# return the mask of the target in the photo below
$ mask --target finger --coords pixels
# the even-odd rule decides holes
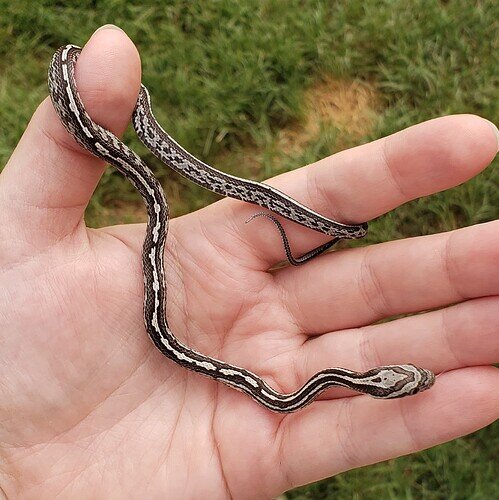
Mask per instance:
[[[90,197],[103,172],[104,163],[83,150],[66,131],[60,122],[48,97],[37,109],[0,179],[0,211],[3,215],[2,223],[16,228],[16,234],[31,244],[46,244],[64,237],[78,226]],[[118,28],[103,27],[95,33],[84,47],[76,67],[76,80],[83,101],[90,115],[100,124],[117,134],[121,134],[127,126],[136,101],[140,80],[140,63],[137,51],[129,38]]]
[[[274,463],[282,465],[278,472],[283,490],[321,479],[346,470],[415,452],[450,440],[474,431],[494,421],[499,415],[499,393],[496,389],[499,382],[499,371],[492,367],[474,367],[443,374],[431,390],[410,398],[382,401],[363,396],[332,401],[315,402],[308,410],[286,417],[281,423],[274,447],[276,454]]]
[[[439,373],[469,366],[489,365],[499,361],[499,314],[499,296],[475,299],[447,308],[368,327],[337,332],[311,339],[303,345],[297,354],[299,361],[293,365],[297,367],[295,386],[301,386],[314,374],[321,370],[334,366],[347,367],[356,371],[363,372],[378,366],[411,363]],[[332,390],[323,394],[323,399],[345,396],[346,390]]]
[[[276,274],[275,281],[283,290],[283,299],[295,321],[305,332],[318,333],[366,325],[383,318],[399,314],[415,312],[443,306],[475,297],[499,294],[499,220],[446,233],[395,241],[326,255],[298,269],[286,268]]]
[[[272,179],[267,182],[300,202],[324,215],[345,223],[362,222],[378,216],[410,200],[446,189],[464,182],[477,174],[489,164],[497,152],[498,142],[496,129],[489,121],[474,115],[454,115],[427,121],[390,136],[334,155],[316,163]],[[246,243],[243,256],[264,269],[282,259],[284,255],[279,235],[273,225],[264,220],[256,220],[249,224],[242,224],[256,210],[253,206],[228,200],[223,205],[227,211],[227,225],[238,239]],[[281,219],[286,231],[291,237],[293,250],[299,254],[325,241],[321,235],[285,220]]]

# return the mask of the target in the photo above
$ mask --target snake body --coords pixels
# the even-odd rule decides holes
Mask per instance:
[[[144,319],[146,329],[155,346],[167,357],[182,366],[221,382],[245,393],[270,410],[278,412],[291,412],[307,406],[322,392],[331,386],[341,386],[379,398],[395,398],[418,393],[430,387],[434,382],[434,373],[410,364],[378,367],[363,373],[341,368],[330,368],[317,373],[299,389],[286,395],[275,390],[260,377],[250,371],[201,354],[182,343],[171,330],[165,317],[166,287],[164,272],[164,252],[168,223],[168,206],[162,187],[146,164],[113,134],[94,122],[86,112],[77,90],[74,72],[81,49],[73,45],[67,45],[57,50],[52,59],[49,70],[49,90],[54,107],[66,129],[82,147],[113,166],[131,182],[144,199],[148,215],[142,258],[144,279]],[[220,194],[259,205],[302,225],[334,237],[333,242],[340,238],[355,238],[365,236],[367,225],[345,225],[323,217],[272,187],[257,182],[240,179],[221,172],[196,159],[175,142],[158,124],[152,113],[147,90],[142,86],[133,117],[133,123],[142,140],[161,159],[171,167],[195,182]],[[324,245],[307,254],[306,261],[322,251]]]

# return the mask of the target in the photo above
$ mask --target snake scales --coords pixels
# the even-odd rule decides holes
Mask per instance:
[[[129,148],[110,132],[94,122],[86,112],[77,90],[74,73],[80,49],[72,44],[58,49],[52,59],[49,70],[49,91],[54,106],[64,126],[81,146],[113,166],[131,182],[141,195],[147,208],[148,218],[142,256],[144,279],[144,318],[146,329],[155,346],[167,357],[182,366],[242,391],[267,408],[277,412],[291,412],[307,406],[322,392],[331,386],[341,386],[379,398],[395,398],[418,393],[431,387],[435,379],[433,373],[410,364],[378,367],[363,373],[341,368],[331,368],[318,372],[299,389],[289,394],[279,393],[257,375],[247,370],[204,355],[183,344],[172,332],[165,317],[166,287],[164,272],[164,250],[168,224],[168,206],[162,187],[146,164]],[[331,247],[340,238],[360,238],[366,234],[368,224],[352,225],[342,224],[318,214],[269,185],[232,176],[217,170],[195,158],[172,139],[160,126],[152,113],[148,91],[142,85],[132,120],[138,136],[151,151],[166,164],[192,181],[219,194],[258,205],[299,224],[333,237],[329,242],[314,249],[303,256],[294,258],[291,254],[285,233],[277,218],[267,213],[255,214],[267,216],[276,224],[281,234],[288,259],[293,264],[297,265],[307,261]]]

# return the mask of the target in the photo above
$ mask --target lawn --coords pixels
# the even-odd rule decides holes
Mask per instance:
[[[177,140],[196,155],[226,171],[260,180],[428,119],[451,113],[476,113],[498,123],[498,1],[441,0],[241,1],[210,1],[197,2],[149,0],[126,2],[122,0],[65,2],[55,1],[0,0],[0,166],[6,162],[37,104],[46,94],[46,68],[54,49],[69,42],[82,45],[96,27],[109,21],[122,27],[136,43],[142,56],[144,80],[152,94],[157,118]],[[475,434],[415,455],[354,471],[286,494],[288,498],[409,498],[486,499],[499,498],[498,465],[499,429],[497,423]],[[367,243],[444,231],[497,218],[499,210],[499,173],[497,163],[475,179],[455,189],[409,203],[371,223]],[[144,220],[141,202],[131,186],[109,168],[95,194],[85,217],[90,226]],[[124,139],[152,165],[166,189],[174,216],[193,211],[215,200],[215,196],[168,171],[141,147],[130,130]]]

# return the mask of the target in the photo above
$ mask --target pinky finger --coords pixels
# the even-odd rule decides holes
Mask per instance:
[[[291,415],[282,422],[276,444],[279,455],[276,462],[282,464],[281,473],[283,490],[322,479],[352,468],[363,466],[418,451],[456,438],[484,427],[499,418],[499,370],[493,367],[475,367],[457,370],[440,375],[435,385],[431,390],[411,398],[381,401],[364,396],[317,402],[307,411]]]

